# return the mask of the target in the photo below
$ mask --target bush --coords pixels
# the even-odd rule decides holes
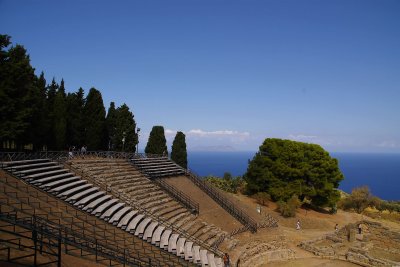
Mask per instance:
[[[353,210],[360,214],[361,213],[369,206],[375,206],[379,205],[380,202],[378,201],[376,197],[373,197],[369,190],[370,189],[366,186],[365,186],[353,189],[351,194],[347,198],[343,199],[339,202],[339,207],[343,209],[344,210]]]
[[[295,217],[297,208],[298,208],[301,206],[301,202],[298,198],[297,195],[293,195],[287,202],[285,202],[281,200],[277,202],[278,210],[281,214],[282,216],[287,217]]]
[[[264,192],[259,192],[254,195],[253,194],[253,198],[255,198],[258,204],[265,206],[268,206],[268,201],[272,200],[271,199],[270,195],[268,193]]]
[[[232,178],[231,174],[227,173],[225,173],[223,178],[213,176],[209,176],[205,177],[205,181],[210,183],[214,186],[224,191],[232,193],[236,193],[245,187],[245,183],[243,179],[239,176],[234,178]]]

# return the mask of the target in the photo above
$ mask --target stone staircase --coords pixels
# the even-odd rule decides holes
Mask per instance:
[[[141,171],[153,178],[156,178],[169,176],[173,176],[185,174],[185,171],[181,167],[177,165],[172,161],[168,159],[168,157],[140,157],[132,159],[132,163]]]

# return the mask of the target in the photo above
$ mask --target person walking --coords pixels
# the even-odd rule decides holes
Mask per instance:
[[[339,228],[337,223],[336,222],[335,229],[335,230],[336,235],[339,231]]]
[[[297,220],[296,226],[296,230],[300,230],[301,229],[301,225],[299,220]]]
[[[230,267],[230,259],[228,253],[225,253],[223,258],[224,266],[225,267]]]

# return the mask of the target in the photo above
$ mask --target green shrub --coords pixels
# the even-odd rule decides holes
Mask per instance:
[[[297,195],[293,195],[287,202],[285,202],[281,200],[277,202],[278,210],[284,218],[285,217],[295,217],[297,208],[298,208],[301,206],[301,202],[298,198]]]
[[[214,186],[224,191],[232,193],[236,193],[240,191],[244,188],[245,188],[245,183],[243,179],[239,176],[234,178],[228,173],[225,173],[223,178],[218,177],[214,176],[209,176],[205,177],[205,181],[212,184]]]
[[[268,206],[268,201],[272,200],[271,199],[270,195],[268,193],[264,192],[259,192],[254,195],[253,194],[253,198],[255,198],[258,204],[265,206]]]

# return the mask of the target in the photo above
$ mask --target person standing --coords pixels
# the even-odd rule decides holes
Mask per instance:
[[[230,259],[228,253],[225,253],[223,258],[224,266],[225,267],[230,267]]]
[[[339,231],[338,225],[336,222],[335,229],[335,230],[336,235]]]
[[[301,225],[299,220],[297,220],[296,226],[296,230],[300,230],[301,229]]]

